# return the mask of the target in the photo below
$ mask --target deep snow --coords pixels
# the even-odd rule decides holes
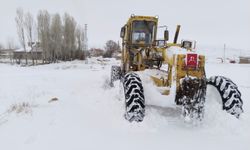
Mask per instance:
[[[125,120],[123,116],[124,112],[124,99],[122,93],[120,82],[115,82],[115,88],[109,88],[107,84],[110,73],[110,65],[119,63],[113,60],[100,62],[93,58],[86,62],[82,61],[77,61],[55,64],[31,67],[23,67],[0,64],[0,77],[1,81],[0,96],[0,148],[7,150],[18,149],[33,150],[58,149],[62,150],[105,149],[184,149],[201,150],[221,149],[232,150],[236,149],[245,150],[249,149],[250,145],[249,141],[250,137],[250,105],[249,101],[250,93],[250,65],[228,64],[222,64],[211,62],[206,64],[206,72],[208,77],[214,75],[223,75],[229,77],[238,85],[241,92],[244,103],[244,113],[239,120],[221,110],[220,105],[216,100],[217,96],[213,93],[214,88],[209,87],[207,95],[205,117],[201,125],[193,125],[185,123],[181,115],[181,109],[175,105],[172,99],[158,93],[151,83],[144,83],[144,87],[147,106],[146,107],[146,117],[142,123],[130,123]],[[28,103],[28,106],[24,106],[20,111],[15,110],[22,102]],[[55,97],[60,100],[49,103],[48,101]]]

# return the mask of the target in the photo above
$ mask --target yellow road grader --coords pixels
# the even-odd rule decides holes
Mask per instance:
[[[122,49],[121,66],[111,66],[111,86],[114,86],[113,81],[120,80],[123,84],[125,99],[125,119],[131,122],[134,121],[138,122],[143,121],[145,114],[145,99],[143,85],[143,81],[141,80],[141,76],[148,76],[163,95],[175,94],[174,99],[176,104],[182,106],[182,115],[186,118],[194,120],[202,120],[204,116],[204,106],[206,99],[206,90],[208,84],[214,86],[218,91],[221,97],[222,109],[226,110],[230,114],[234,115],[238,118],[243,111],[242,107],[243,103],[241,98],[241,94],[238,89],[237,85],[227,78],[222,76],[216,76],[206,79],[205,68],[205,56],[197,54],[194,49],[196,44],[194,41],[182,40],[181,43],[177,43],[180,29],[180,25],[177,25],[173,43],[168,42],[169,40],[169,32],[166,26],[160,26],[165,27],[164,34],[164,38],[159,40],[157,39],[158,21],[158,17],[148,16],[138,16],[132,15],[127,22],[121,29],[120,37],[122,38]]]

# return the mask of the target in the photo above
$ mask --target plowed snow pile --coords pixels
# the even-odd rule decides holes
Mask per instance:
[[[228,64],[208,63],[206,66],[206,72],[208,77],[214,75],[223,75],[229,77],[238,85],[242,95],[244,112],[242,116],[238,119],[221,110],[221,105],[215,100],[219,97],[212,87],[208,87],[206,103],[205,117],[201,125],[193,125],[185,123],[181,115],[181,108],[175,105],[173,99],[159,94],[150,82],[143,83],[145,92],[146,104],[146,115],[142,123],[130,123],[124,119],[124,97],[120,89],[121,85],[119,82],[115,82],[115,88],[109,88],[108,84],[108,80],[110,73],[110,68],[112,64],[118,64],[113,60],[103,60],[91,59],[87,62],[83,61],[77,61],[55,64],[31,67],[23,67],[0,64],[0,77],[1,81],[0,96],[0,147],[4,150],[57,150],[119,149],[130,150],[134,149],[149,150],[174,149],[211,150],[215,149],[222,150],[248,150],[250,146],[250,104],[249,100],[250,94],[250,65]]]

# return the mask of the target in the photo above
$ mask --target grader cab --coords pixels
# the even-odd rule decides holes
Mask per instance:
[[[201,120],[204,116],[204,107],[206,95],[206,89],[208,84],[212,85],[217,88],[221,96],[223,104],[223,108],[237,117],[243,112],[242,107],[242,101],[237,87],[230,79],[219,76],[212,77],[209,79],[206,78],[205,69],[205,56],[197,54],[194,50],[196,43],[192,41],[184,40],[179,44],[177,43],[180,29],[180,25],[177,26],[173,42],[169,43],[169,30],[165,29],[163,39],[157,40],[158,21],[158,17],[146,16],[138,16],[132,15],[127,22],[121,29],[120,37],[122,38],[122,51],[121,66],[112,66],[111,75],[111,86],[113,86],[113,82],[119,79],[123,84],[125,99],[125,118],[130,121],[142,121],[145,115],[145,99],[142,81],[145,76],[149,76],[159,90],[164,95],[168,95],[174,91],[176,104],[181,106],[183,111],[182,113],[185,118],[189,118],[193,120]],[[223,94],[230,91],[237,97],[232,100],[232,96],[224,98]],[[226,84],[229,86],[226,89],[220,88],[221,84]],[[232,105],[228,105],[229,102]]]

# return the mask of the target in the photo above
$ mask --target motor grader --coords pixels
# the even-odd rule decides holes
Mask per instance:
[[[201,120],[204,116],[204,106],[206,99],[206,93],[207,85],[211,85],[215,87],[221,96],[222,108],[238,118],[243,111],[242,106],[241,94],[238,89],[237,85],[227,78],[222,76],[215,76],[208,79],[206,78],[205,67],[205,56],[198,54],[195,50],[196,41],[182,40],[181,43],[177,43],[181,25],[177,25],[173,43],[169,42],[169,32],[166,26],[158,26],[158,17],[148,16],[138,16],[132,15],[127,22],[121,29],[120,36],[122,39],[122,49],[121,66],[111,66],[111,86],[114,86],[113,81],[120,80],[123,84],[125,99],[125,119],[131,122],[134,121],[138,122],[143,121],[145,114],[145,100],[143,82],[140,76],[148,76],[161,93],[161,94],[166,95],[174,94],[174,102],[182,107],[182,115],[186,118],[194,120]],[[157,39],[157,29],[164,27],[164,39]]]

